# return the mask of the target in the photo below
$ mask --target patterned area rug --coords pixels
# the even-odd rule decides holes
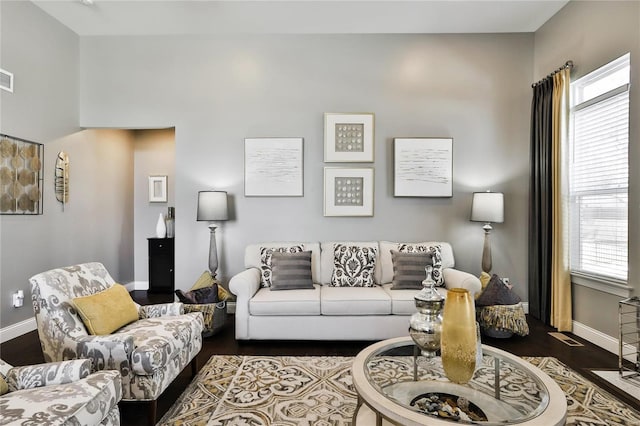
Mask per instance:
[[[346,426],[351,424],[357,396],[352,384],[350,369],[353,357],[278,357],[256,356],[213,356],[158,424],[163,425],[177,425],[288,426]],[[557,382],[567,396],[568,412],[567,425],[593,426],[600,425],[640,425],[640,413],[628,407],[554,358],[546,357],[525,357],[525,359],[540,368]]]

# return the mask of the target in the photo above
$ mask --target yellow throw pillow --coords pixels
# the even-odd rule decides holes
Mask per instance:
[[[215,282],[215,281],[209,272],[210,271],[204,271],[193,286],[191,287],[191,291],[203,288],[212,286]]]
[[[4,395],[4,394],[8,393],[8,386],[6,381],[2,375],[0,375],[0,395]]]
[[[479,279],[481,283],[481,291],[480,291],[475,295],[475,299],[478,299],[491,280],[491,275],[486,272],[483,271],[480,276]]]
[[[90,296],[77,297],[72,300],[90,334],[97,335],[104,335],[109,334],[130,323],[138,320],[138,309],[126,288],[119,284],[115,284],[108,289]]]
[[[212,277],[209,271],[204,271],[193,286],[190,289],[190,291],[198,290],[199,289],[213,286],[216,283],[218,283],[218,298],[220,301],[224,301],[231,297],[228,291],[222,287],[219,282]]]

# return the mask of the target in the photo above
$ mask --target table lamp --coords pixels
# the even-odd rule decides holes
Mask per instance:
[[[198,191],[197,221],[224,221],[228,220],[227,192],[223,191]],[[218,260],[215,234],[216,224],[209,224],[210,234],[209,259],[209,269],[212,277],[215,279],[218,266]]]
[[[503,193],[488,192],[474,192],[473,196],[471,214],[471,221],[482,222],[486,223],[483,227],[484,233],[484,242],[482,260],[482,270],[487,273],[491,272],[492,266],[491,248],[490,246],[489,235],[492,229],[491,223],[502,223],[504,220],[504,200]]]

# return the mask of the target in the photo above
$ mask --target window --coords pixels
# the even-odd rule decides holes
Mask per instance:
[[[572,275],[606,283],[626,289],[628,270],[628,178],[629,108],[630,53],[571,83],[571,103],[569,185],[570,214],[570,265]]]

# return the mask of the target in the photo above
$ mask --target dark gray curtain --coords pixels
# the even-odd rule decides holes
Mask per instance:
[[[530,194],[529,231],[529,281],[529,314],[550,326],[551,300],[551,260],[552,238],[552,108],[553,78],[547,78],[533,87],[533,96],[531,110],[531,171]]]

